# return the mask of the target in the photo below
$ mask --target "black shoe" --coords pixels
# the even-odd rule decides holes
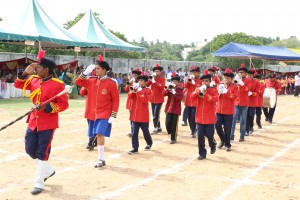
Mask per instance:
[[[201,160],[206,159],[206,156],[201,156],[201,154],[198,158],[198,160]]]
[[[231,147],[226,147],[226,151],[231,151]]]
[[[44,177],[44,182],[46,182],[46,180],[54,175],[55,175],[55,170],[51,175],[45,178]]]
[[[245,136],[249,136],[249,133],[247,132],[246,131]]]
[[[158,134],[158,131],[156,130],[152,130],[154,131],[150,134],[153,135]]]
[[[236,123],[240,123],[240,120],[237,120]]]
[[[252,126],[249,131],[250,136],[252,133],[253,135],[254,130]]]
[[[234,140],[234,135],[231,135],[230,138],[230,140]]]
[[[262,129],[262,127],[261,123],[258,123],[258,129]]]
[[[192,138],[196,138],[196,134],[192,134]]]
[[[100,168],[106,165],[104,160],[100,160],[100,158],[97,163],[94,167],[96,168]]]
[[[246,140],[244,138],[240,138],[239,141],[240,142],[244,142]]]
[[[272,124],[272,121],[270,120],[267,122],[270,124]]]
[[[174,144],[178,142],[175,140],[171,140],[170,144]]]
[[[130,133],[129,132],[128,137],[132,137],[132,133]]]
[[[129,151],[128,154],[132,155],[136,153],[138,153],[138,149],[133,149]]]
[[[220,142],[217,147],[220,148],[222,148],[224,146],[224,142]]]
[[[210,154],[214,154],[216,151],[216,147],[213,147],[212,149],[211,147]]]
[[[86,148],[87,149],[90,151],[91,151],[95,148],[92,146],[87,145]]]
[[[146,151],[151,149],[151,145],[145,145],[147,146],[143,149]]]
[[[266,123],[268,120],[268,118],[265,118]]]
[[[187,126],[187,122],[182,121],[181,126]]]
[[[158,134],[160,132],[162,132],[162,128],[158,128],[157,130]]]
[[[35,187],[34,187],[31,192],[32,195],[35,195],[40,193],[44,190],[43,189]]]

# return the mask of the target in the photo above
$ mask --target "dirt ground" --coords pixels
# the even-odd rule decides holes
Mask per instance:
[[[145,144],[144,138],[140,137],[140,153],[135,155],[128,155],[127,151],[131,150],[131,140],[127,135],[130,129],[128,118],[128,112],[125,108],[126,95],[122,95],[118,117],[113,124],[112,138],[107,139],[105,152],[107,166],[103,169],[95,169],[94,165],[97,160],[97,151],[87,151],[85,148],[87,140],[87,123],[83,117],[84,107],[84,99],[70,101],[72,106],[66,111],[60,115],[60,127],[56,132],[53,140],[50,160],[56,171],[56,175],[47,180],[45,190],[35,197],[30,194],[33,184],[35,172],[35,163],[24,151],[24,134],[26,127],[25,119],[0,132],[0,199],[70,199],[74,200],[97,199],[141,199],[145,200],[162,199],[210,199],[221,200],[226,199],[235,200],[254,199],[293,200],[300,199],[300,99],[292,96],[280,96],[272,126],[263,122],[263,129],[259,131],[255,125],[254,135],[246,137],[244,144],[237,142],[239,131],[236,130],[236,139],[232,144],[232,152],[227,152],[223,149],[218,149],[214,155],[208,154],[206,160],[197,161],[198,151],[196,138],[191,138],[189,129],[180,125],[178,143],[173,145],[169,144],[169,136],[164,128],[163,133],[153,136],[154,143],[151,151],[143,151]],[[4,108],[0,99],[0,127],[26,112],[30,107],[30,103],[18,109],[13,109],[14,105]],[[161,120],[164,124],[165,114],[161,111]],[[216,133],[215,138],[220,141]]]

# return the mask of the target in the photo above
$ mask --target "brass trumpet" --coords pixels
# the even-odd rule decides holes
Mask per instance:
[[[177,87],[172,84],[171,84],[167,86],[165,86],[165,89],[171,90],[176,88]]]

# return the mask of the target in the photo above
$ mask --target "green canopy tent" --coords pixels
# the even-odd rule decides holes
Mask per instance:
[[[104,47],[104,44],[98,43],[94,43],[80,39],[66,30],[51,19],[38,3],[37,0],[29,0],[27,6],[24,13],[16,17],[14,22],[10,21],[5,23],[5,19],[2,23],[1,21],[0,34],[0,42],[28,46],[34,46],[38,48],[42,47],[45,48],[51,48],[68,49],[76,47],[95,47],[100,48]]]
[[[103,44],[103,47],[99,47],[104,50],[104,54],[105,56],[105,51],[142,51],[145,49],[144,48],[132,45],[118,38],[106,29],[101,23],[94,15],[92,11],[93,10],[88,10],[85,14],[80,21],[79,21],[71,28],[69,30],[71,33],[79,37],[80,39],[88,41],[92,43],[97,43]],[[89,48],[85,48],[85,50],[94,50]]]

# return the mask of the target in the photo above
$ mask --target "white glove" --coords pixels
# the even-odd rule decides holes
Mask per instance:
[[[236,74],[235,78],[234,76],[234,80],[236,80],[238,82],[242,80],[241,76],[239,74]]]
[[[153,72],[151,76],[153,77],[157,76],[156,75],[155,71],[154,74]]]
[[[95,68],[95,66],[96,65],[92,64],[88,66],[83,73],[85,76],[91,73],[91,71],[92,73]]]
[[[248,93],[248,96],[251,96],[252,94],[252,92],[250,90]]]
[[[195,85],[195,81],[193,80],[192,79],[191,84]]]
[[[176,93],[175,89],[173,89],[172,88],[171,93],[175,95]]]
[[[112,124],[111,123],[113,122],[114,118],[112,117],[110,117],[108,121],[108,123]]]
[[[143,88],[139,87],[137,88],[137,92],[139,92],[143,90],[141,89]]]
[[[227,88],[223,88],[221,91],[221,94],[225,94],[229,91],[228,90]]]
[[[225,86],[224,84],[220,84],[219,86],[219,90],[221,90],[226,87]]]
[[[242,86],[244,85],[244,83],[240,78],[237,83]]]
[[[155,78],[154,80],[154,75],[151,80],[152,83],[156,83]]]
[[[210,86],[211,87],[215,87],[216,84],[215,81],[211,81]]]
[[[140,87],[139,83],[133,83],[132,87],[133,85],[133,89],[136,89]]]
[[[203,86],[199,87],[200,92],[204,93],[203,92],[207,89],[207,86],[205,85],[201,85]]]
[[[129,82],[131,83],[135,82],[135,78],[132,78],[132,80],[131,78]]]
[[[194,79],[196,77],[194,75],[190,75],[189,79]]]

